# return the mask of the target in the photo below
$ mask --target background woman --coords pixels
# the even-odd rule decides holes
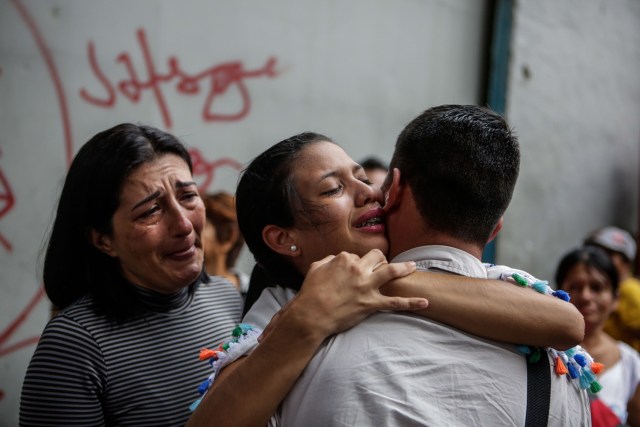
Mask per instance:
[[[247,306],[258,300],[245,318],[246,322],[262,327],[269,326],[260,343],[250,355],[233,363],[223,371],[198,407],[189,425],[211,425],[215,419],[226,425],[265,425],[325,338],[350,327],[375,311],[393,309],[421,310],[420,314],[487,338],[535,345],[567,347],[577,344],[582,335],[582,325],[579,313],[565,302],[499,282],[428,273],[417,273],[380,288],[386,282],[409,274],[413,269],[405,264],[387,264],[384,255],[388,246],[384,231],[381,191],[370,183],[363,169],[325,135],[304,133],[278,143],[254,159],[243,174],[236,193],[238,221],[246,241],[258,264],[270,277],[251,284],[247,298]],[[419,299],[400,300],[380,294],[429,297],[430,306],[424,311]],[[326,304],[329,299],[336,301],[353,301],[351,305]],[[242,410],[246,402],[251,402],[251,410]],[[486,297],[493,292],[498,298]],[[536,326],[529,319],[536,317]]]
[[[603,329],[606,321],[618,304],[618,289],[619,279],[617,271],[612,261],[602,249],[592,246],[586,246],[569,252],[561,259],[556,272],[556,282],[559,288],[571,293],[571,301],[585,318],[585,336],[581,344],[596,360],[604,365],[603,371],[598,376],[598,381],[604,387],[593,399],[591,403],[593,427],[625,425],[640,426],[640,357],[632,347],[609,336]]]
[[[193,178],[191,160],[185,147],[173,136],[148,126],[121,124],[96,135],[78,151],[67,174],[46,251],[44,266],[44,286],[53,304],[62,311],[47,324],[26,373],[21,397],[20,426],[125,425],[183,426],[188,418],[193,389],[207,373],[207,367],[193,363],[193,354],[201,348],[226,338],[239,319],[242,302],[235,287],[225,279],[208,277],[203,270],[202,232],[205,220],[204,207]]]
[[[236,286],[242,296],[246,295],[249,284],[249,275],[235,268],[238,257],[244,245],[244,240],[238,227],[234,196],[225,192],[219,192],[214,194],[203,195],[206,215],[206,221],[203,233],[203,238],[205,245],[204,260],[206,272],[211,275],[224,277]]]

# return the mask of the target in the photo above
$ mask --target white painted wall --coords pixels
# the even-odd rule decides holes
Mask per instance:
[[[515,2],[507,110],[508,118],[519,134],[522,152],[521,173],[512,203],[505,217],[506,223],[497,246],[497,262],[523,267],[542,278],[552,280],[558,260],[590,231],[603,225],[613,224],[635,232],[638,226],[638,165],[640,156],[640,0],[521,0]]]
[[[352,0],[348,1],[274,0],[269,1],[153,0],[0,0],[0,239],[0,426],[16,426],[21,380],[35,345],[28,339],[37,337],[48,319],[48,302],[37,298],[41,278],[39,252],[56,203],[69,158],[91,135],[123,121],[145,122],[172,131],[203,155],[196,178],[209,190],[234,189],[238,167],[275,142],[304,130],[315,130],[332,136],[357,159],[373,153],[388,160],[396,135],[405,124],[426,107],[443,103],[478,103],[482,98],[486,2],[474,0]],[[207,71],[192,96],[177,91],[175,74],[157,87],[158,93],[144,88],[137,103],[124,96],[117,84],[132,78],[122,61],[129,59],[142,84],[149,83],[149,63],[162,75],[169,74],[167,62],[172,56],[179,62],[181,70],[192,75]],[[276,77],[260,76],[237,80],[218,94],[207,110],[207,95],[212,93],[210,72],[220,78],[219,67],[234,61],[246,71],[262,71],[269,58],[275,58]],[[232,121],[209,121],[202,113],[237,114],[245,107],[250,107],[240,119]],[[87,101],[82,92],[109,104],[106,108]],[[232,160],[237,167],[218,166],[216,161]],[[90,45],[95,49],[96,68],[91,67]],[[25,310],[34,297],[36,301],[33,310]],[[242,98],[241,88],[246,87],[248,99]]]

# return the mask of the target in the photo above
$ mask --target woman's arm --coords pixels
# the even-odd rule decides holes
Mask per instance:
[[[562,300],[502,281],[470,278],[456,275],[427,272],[417,272],[411,275],[391,282],[379,290],[386,295],[405,296],[421,296],[429,299],[429,307],[416,313],[429,318],[444,323],[478,336],[498,341],[552,348],[563,350],[579,344],[584,336],[584,321],[582,316],[573,305]]]
[[[297,315],[302,314],[301,307],[292,302],[279,316],[271,333],[261,341],[251,354],[232,363],[222,370],[190,418],[186,426],[265,426],[306,366],[324,339],[323,334]]]
[[[384,310],[413,310],[425,308],[427,303],[424,298],[384,297],[378,290],[382,284],[415,271],[415,263],[388,264],[380,251],[375,250],[361,258],[355,255],[343,253],[312,264],[300,292],[274,318],[265,331],[260,343],[250,355],[231,364],[222,371],[189,420],[188,426],[264,426],[275,412],[279,404],[294,384],[325,338],[353,326],[375,311]]]

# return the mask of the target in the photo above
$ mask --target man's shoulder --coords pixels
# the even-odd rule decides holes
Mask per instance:
[[[419,351],[420,349],[427,354],[436,353],[448,354],[452,357],[461,357],[460,362],[468,358],[470,365],[474,363],[474,353],[481,352],[488,354],[492,354],[494,358],[504,357],[522,359],[524,368],[524,358],[514,344],[495,341],[477,336],[466,332],[449,325],[416,314],[405,312],[379,312],[373,314],[354,327],[338,335],[345,335],[342,339],[350,341],[350,346],[362,339],[362,345],[369,345],[369,338],[376,336],[377,342],[382,345],[401,346]]]

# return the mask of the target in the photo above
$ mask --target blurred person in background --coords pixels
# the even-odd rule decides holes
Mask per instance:
[[[222,191],[217,193],[203,196],[206,215],[206,221],[203,233],[204,249],[204,260],[205,270],[208,274],[223,277],[235,285],[242,296],[246,295],[249,283],[249,276],[245,273],[236,269],[236,263],[239,255],[244,245],[244,240],[238,227],[234,196]]]
[[[585,336],[581,346],[587,350],[595,360],[604,365],[601,372],[595,372],[598,376],[598,381],[603,387],[601,391],[595,395],[590,395],[591,403],[592,423],[593,427],[611,427],[621,425],[640,426],[640,357],[636,351],[624,342],[616,340],[604,331],[604,324],[618,304],[618,289],[619,279],[618,272],[608,254],[601,248],[588,245],[565,254],[557,268],[555,280],[558,287],[571,295],[571,301],[585,318]]]
[[[363,168],[369,180],[375,185],[380,188],[384,182],[388,173],[388,165],[376,157],[371,156],[364,159],[359,163]]]
[[[633,347],[636,351],[640,351],[640,280],[633,275],[633,267],[637,252],[636,242],[630,233],[617,227],[607,226],[594,232],[585,239],[585,244],[600,246],[609,254],[617,270],[620,281],[619,292],[619,301],[617,307],[605,324],[604,330],[615,339],[623,341]]]

